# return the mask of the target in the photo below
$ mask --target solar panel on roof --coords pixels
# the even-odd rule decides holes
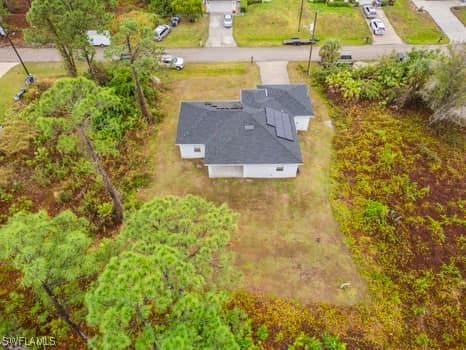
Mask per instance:
[[[276,130],[277,136],[285,139],[293,141],[294,139],[288,115],[285,114],[276,125]]]
[[[271,126],[275,126],[276,124],[275,119],[275,115],[277,111],[274,110],[270,108],[265,107],[266,115],[266,123]]]
[[[274,126],[276,130],[276,134],[278,137],[292,141],[294,140],[294,136],[291,125],[290,119],[288,114],[266,107],[266,123],[271,126]]]

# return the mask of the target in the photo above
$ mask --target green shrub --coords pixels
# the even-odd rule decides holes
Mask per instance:
[[[241,0],[240,5],[240,11],[241,13],[245,13],[247,12],[248,4],[248,0]]]
[[[387,223],[387,219],[389,212],[388,207],[378,201],[368,200],[365,205],[365,208],[363,212],[363,215],[368,224],[372,224],[383,225]]]
[[[345,344],[340,340],[338,336],[332,335],[323,335],[322,340],[325,349],[332,350],[345,350],[346,348],[346,344]]]

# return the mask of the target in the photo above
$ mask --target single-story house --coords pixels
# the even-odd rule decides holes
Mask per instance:
[[[211,13],[224,13],[222,14],[231,13],[235,13],[236,11],[237,0],[204,0],[205,8],[206,8],[206,12]]]
[[[288,84],[286,85],[258,85],[256,89],[241,90],[240,101],[181,102],[176,141],[183,159],[204,158],[204,163],[208,168],[209,177],[267,178],[289,178],[296,177],[302,158],[296,131],[308,129],[309,119],[314,116],[306,85],[299,84]]]

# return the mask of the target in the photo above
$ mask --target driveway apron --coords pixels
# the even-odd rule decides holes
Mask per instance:
[[[421,0],[413,0],[413,1],[417,8],[421,8],[429,13],[430,15],[436,23],[448,37],[451,41],[466,42],[466,28],[451,11],[451,7],[460,6],[465,6],[466,4],[458,0],[429,1]]]
[[[4,75],[12,68],[18,64],[18,63],[9,62],[7,63],[0,63],[0,78]]]
[[[257,62],[258,66],[259,66],[262,84],[288,84],[290,83],[288,75],[287,67],[288,63],[287,61],[268,61],[266,62]]]
[[[233,37],[233,28],[223,28],[223,14],[219,13],[211,13],[209,21],[209,36],[205,46],[208,47],[237,47],[236,43]],[[234,26],[234,19],[233,24]]]

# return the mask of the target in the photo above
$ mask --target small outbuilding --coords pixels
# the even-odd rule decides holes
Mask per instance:
[[[210,177],[265,178],[289,178],[296,177],[302,158],[296,131],[304,131],[308,129],[309,119],[314,116],[306,85],[289,83],[288,85],[258,85],[257,89],[241,90],[240,101],[181,102],[176,142],[183,159],[203,158]]]

